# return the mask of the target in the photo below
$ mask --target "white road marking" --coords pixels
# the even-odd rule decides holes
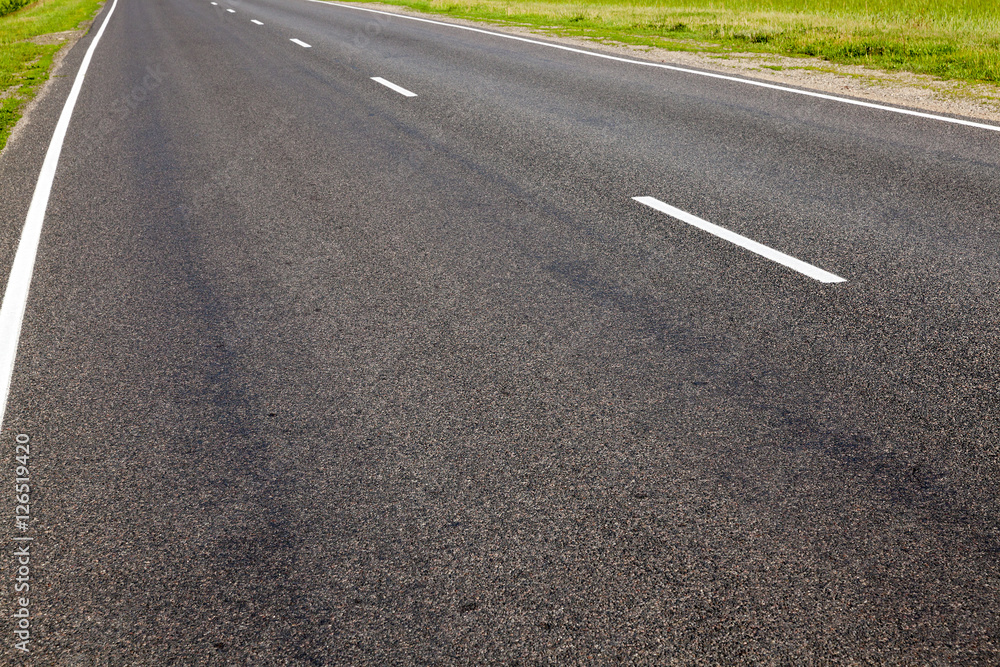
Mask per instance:
[[[22,324],[42,228],[65,136],[86,74],[97,46],[116,8],[118,0],[114,0],[100,28],[95,35],[84,56],[77,74],[59,117],[42,165],[13,262],[0,309],[0,429],[2,425],[7,404]]]
[[[218,3],[216,2],[212,2],[209,4],[216,6],[218,6]]]
[[[749,85],[857,106],[988,130],[1000,132],[1000,127],[982,123],[868,102],[774,84],[704,71],[695,70],[677,66],[631,59],[586,50],[478,28],[350,5],[324,0],[307,0],[317,3],[390,16],[398,18],[448,27],[561,50],[614,61],[662,69]]]
[[[834,283],[845,282],[845,279],[785,254],[752,240],[669,205],[653,197],[633,197],[634,200],[712,234],[810,277],[818,281],[826,283]]]
[[[371,77],[372,80],[377,82],[407,97],[415,97],[418,95],[410,91],[380,77]]]
[[[231,9],[227,9],[227,12],[231,13],[235,13],[235,10]]]
[[[305,48],[311,48],[311,45],[304,42],[298,39],[294,38],[293,37],[290,41],[299,45]]]
[[[251,22],[257,25],[261,26],[265,25],[263,23],[257,20],[251,20]]]

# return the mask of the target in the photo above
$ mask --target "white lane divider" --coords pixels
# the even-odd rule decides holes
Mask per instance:
[[[230,13],[235,13],[235,10],[231,9],[227,9],[226,11]]]
[[[748,250],[776,262],[823,283],[836,283],[845,282],[845,279],[783,253],[695,216],[665,203],[653,197],[632,197],[636,201]]]
[[[261,22],[257,20],[251,20],[251,22],[259,26],[263,26],[264,24]]]
[[[59,117],[42,165],[13,262],[0,309],[0,429],[5,414],[23,319],[43,224],[65,136],[86,74],[97,46],[101,39],[118,3],[114,0],[103,22],[86,51],[75,79]]]
[[[311,2],[414,21],[482,34],[624,63],[667,70],[733,82],[862,107],[993,131],[1000,131],[1000,125],[994,125],[890,106],[780,85],[722,74],[691,69],[678,66],[639,60],[592,51],[473,27],[335,2],[331,0],[306,0]]]
[[[294,38],[293,37],[290,41],[302,47],[307,48],[311,48],[311,45],[304,42],[298,39]]]
[[[417,94],[384,79],[380,77],[371,77],[371,79],[407,97],[416,97]]]
[[[214,6],[218,6],[218,3],[216,2],[211,2],[210,4]]]

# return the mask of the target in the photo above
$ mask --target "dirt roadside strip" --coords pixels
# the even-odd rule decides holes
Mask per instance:
[[[504,23],[493,23],[461,19],[450,16],[419,12],[401,6],[379,3],[348,3],[355,6],[404,15],[420,17],[534,38],[615,55],[707,70],[883,104],[984,120],[1000,123],[1000,85],[976,84],[960,81],[942,80],[931,76],[871,69],[859,66],[839,65],[817,58],[803,58],[753,53],[703,53],[662,49],[555,35],[547,31]]]

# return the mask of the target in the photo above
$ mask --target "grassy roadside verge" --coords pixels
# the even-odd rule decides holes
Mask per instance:
[[[686,51],[773,53],[787,56],[816,57],[838,64],[857,65],[886,70],[898,70],[972,82],[1000,82],[1000,2],[993,0],[630,0],[378,0],[420,11],[474,20],[499,22],[540,29],[553,35],[582,37],[601,42],[613,42]]]
[[[101,4],[101,0],[41,0],[0,18],[0,151],[5,146],[10,133],[23,111],[25,106],[37,93],[42,84],[47,80],[55,55],[64,42],[48,43],[55,41],[41,36],[75,29],[82,23],[93,18]]]
[[[0,0],[0,16],[8,14],[19,9],[28,3],[28,0]]]

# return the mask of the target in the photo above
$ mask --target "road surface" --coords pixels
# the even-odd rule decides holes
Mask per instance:
[[[6,662],[43,665],[772,664],[996,664],[1000,659],[1000,400],[1000,135],[998,131],[608,58],[443,25],[303,0],[119,0],[91,59],[61,150],[37,251],[2,433],[6,465]],[[56,122],[109,2],[0,162],[0,280],[6,281]],[[30,518],[17,519],[16,477],[30,478]],[[28,599],[29,653],[17,648],[21,596]],[[773,259],[780,254],[836,279],[825,282]],[[20,558],[28,561],[28,593],[16,593]]]

